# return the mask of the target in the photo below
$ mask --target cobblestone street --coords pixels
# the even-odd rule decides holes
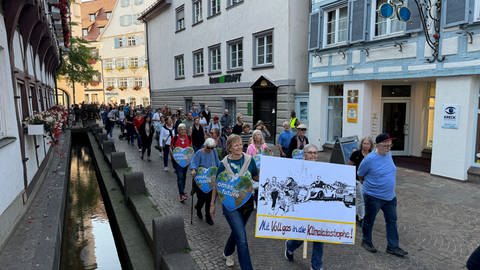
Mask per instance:
[[[470,183],[465,183],[434,176],[424,173],[398,167],[397,189],[398,205],[398,223],[400,239],[400,246],[410,253],[404,258],[398,258],[385,252],[386,244],[384,220],[381,213],[377,216],[374,232],[374,243],[380,252],[375,254],[369,253],[360,246],[361,238],[361,227],[356,227],[356,242],[354,246],[327,244],[324,250],[324,269],[403,269],[465,269],[465,263],[469,255],[479,245],[480,225],[480,212],[478,205],[480,198],[480,186]],[[192,256],[201,269],[239,269],[236,254],[235,259],[236,263],[233,268],[226,267],[222,255],[225,242],[230,230],[222,214],[218,203],[214,226],[210,226],[194,215],[192,224],[190,224],[190,197],[187,204],[179,204],[176,177],[169,161],[169,171],[165,172],[158,151],[152,147],[152,162],[141,160],[137,147],[130,145],[114,136],[117,152],[126,152],[128,164],[136,170],[144,173],[147,187],[152,197],[160,206],[160,212],[167,214],[179,214],[184,216],[187,236],[192,250]],[[293,264],[284,258],[284,241],[254,238],[255,215],[254,211],[247,225],[250,252],[255,269],[310,269],[310,245],[307,259],[302,259],[301,249],[297,250]],[[329,153],[320,153],[320,160],[329,160]],[[191,185],[187,184],[187,190],[190,191]],[[191,183],[190,175],[186,183]]]

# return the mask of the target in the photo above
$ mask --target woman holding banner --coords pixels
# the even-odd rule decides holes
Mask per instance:
[[[177,182],[179,193],[180,198],[180,202],[183,203],[188,197],[184,191],[185,187],[186,175],[188,168],[188,163],[184,167],[175,160],[175,158],[172,158],[172,162],[177,176]],[[184,148],[191,147],[191,140],[187,134],[187,130],[186,125],[182,123],[178,127],[178,134],[174,136],[170,145],[173,155],[175,154],[175,148]]]
[[[192,196],[194,191],[197,195],[197,204],[194,206],[197,212],[197,216],[201,219],[203,218],[202,209],[205,204],[205,210],[206,222],[210,225],[214,224],[213,220],[210,214],[210,206],[212,195],[212,188],[210,184],[206,183],[202,184],[199,178],[196,178],[198,170],[201,175],[206,175],[208,178],[208,172],[210,171],[215,172],[216,176],[216,170],[220,163],[217,152],[215,149],[216,145],[215,140],[211,138],[207,138],[202,149],[196,152],[192,158],[190,167],[191,171],[192,178]]]
[[[313,242],[312,254],[311,259],[311,270],[320,270],[324,268],[322,268],[323,262],[323,249],[324,245],[323,242]],[[287,240],[285,243],[285,254],[284,252],[285,258],[289,261],[294,261],[294,251],[302,245],[305,241],[293,240]],[[317,161],[318,150],[317,146],[313,144],[308,144],[303,148],[304,152],[304,160]]]
[[[254,158],[257,163],[256,164],[258,168],[256,169],[259,169],[260,160],[259,157],[254,157],[261,154],[265,154],[270,156],[272,155],[272,151],[267,145],[265,142],[264,136],[261,130],[257,129],[253,131],[251,139],[251,143],[247,148],[247,149],[246,153],[250,155]],[[258,184],[254,183],[254,193],[255,205],[258,205]],[[258,158],[258,163],[257,161]]]
[[[227,140],[227,150],[229,154],[221,161],[216,178],[216,183],[212,193],[212,199],[210,209],[211,215],[214,216],[215,210],[215,199],[217,192],[222,202],[223,213],[231,229],[231,233],[224,248],[224,256],[226,260],[226,266],[234,266],[233,254],[236,246],[237,250],[239,263],[242,270],[249,270],[253,269],[250,257],[245,226],[254,208],[252,193],[253,189],[251,180],[258,181],[258,173],[256,165],[251,156],[242,152],[243,148],[241,136],[232,133]]]

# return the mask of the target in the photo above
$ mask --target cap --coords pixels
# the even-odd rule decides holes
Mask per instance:
[[[297,129],[307,129],[307,126],[305,124],[301,124],[297,126]]]
[[[214,120],[218,120],[219,118],[216,114],[213,118]]]
[[[375,141],[378,145],[378,143],[382,143],[382,142],[390,140],[394,140],[396,138],[391,137],[388,133],[381,133],[383,134],[379,134],[376,138]]]

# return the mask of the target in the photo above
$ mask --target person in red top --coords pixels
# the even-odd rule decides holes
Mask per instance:
[[[139,151],[140,153],[142,150],[142,143],[140,133],[140,127],[143,123],[144,122],[144,118],[138,110],[134,119],[134,127],[137,138],[137,140]]]
[[[172,162],[177,176],[177,182],[179,193],[180,198],[180,202],[184,203],[184,202],[188,197],[186,193],[184,192],[185,188],[186,176],[188,170],[188,166],[182,167],[172,158]],[[191,147],[191,140],[187,134],[187,129],[185,124],[181,123],[177,128],[178,134],[173,138],[170,146],[173,154],[173,150],[177,147],[184,148]]]

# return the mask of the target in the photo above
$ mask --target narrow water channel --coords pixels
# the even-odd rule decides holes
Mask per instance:
[[[63,235],[61,262],[60,269],[65,270],[110,269],[115,270],[122,269],[117,253],[117,251],[108,218],[102,198],[97,180],[93,155],[86,139],[82,136],[72,136],[70,179],[68,187],[67,203],[66,207],[65,224]]]

